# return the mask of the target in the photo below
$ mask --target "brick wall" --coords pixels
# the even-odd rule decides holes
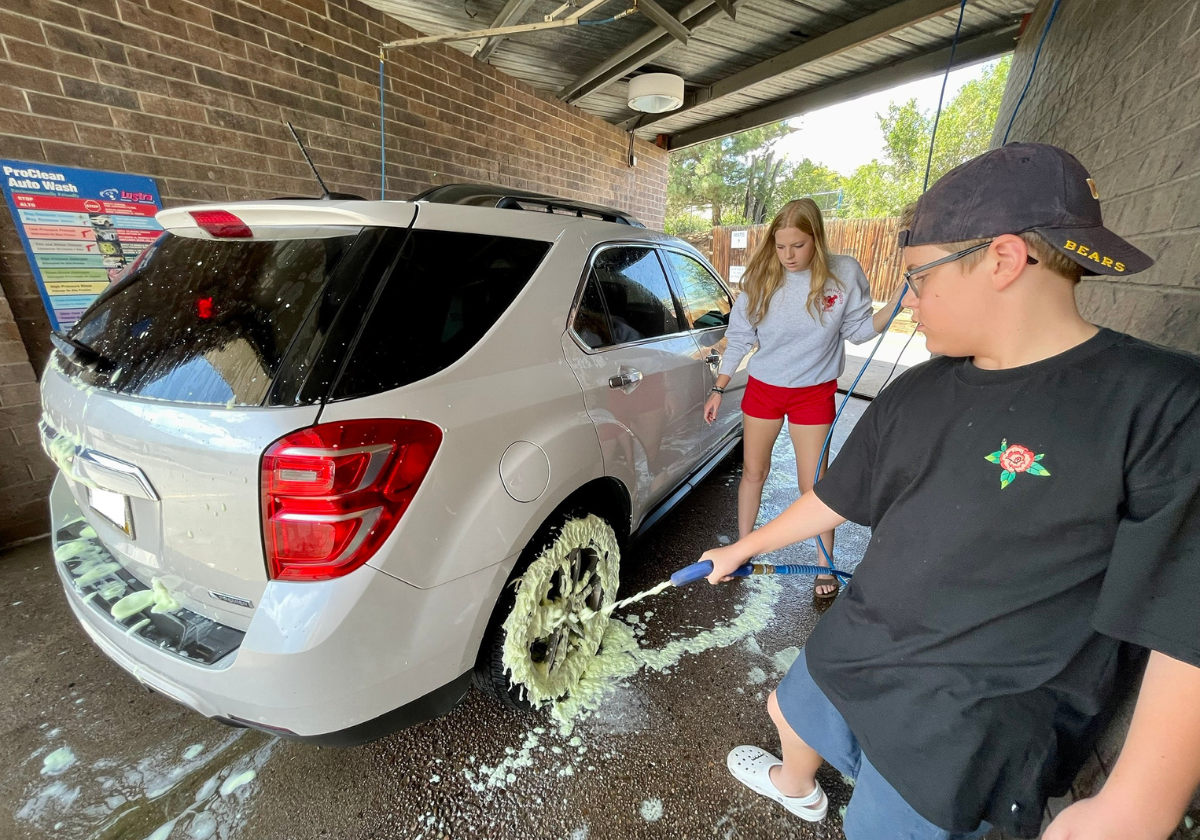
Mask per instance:
[[[1200,353],[1200,3],[1160,0],[1115,3],[1110,0],[1063,0],[1045,43],[1036,72],[1009,134],[1009,141],[1049,142],[1067,149],[1079,158],[1098,183],[1105,223],[1158,261],[1151,270],[1126,278],[1086,278],[1076,293],[1083,313],[1093,321],[1162,344]],[[1126,735],[1136,696],[1127,698],[1066,796],[1048,803],[1046,822],[1075,800],[1096,794],[1114,765]],[[1014,57],[992,144],[1000,144],[1028,75],[1053,0],[1039,0]],[[1180,826],[1171,840],[1191,840],[1199,835],[1200,797],[1188,811],[1193,827]],[[987,840],[1009,840],[996,831]]]
[[[1099,323],[1149,340],[1200,353],[1200,3],[1160,0],[1115,3],[1110,0],[1064,0],[1046,41],[1035,76],[1008,139],[1055,143],[1073,152],[1090,171],[1098,184],[1106,224],[1158,260],[1152,270],[1126,278],[1094,278],[1081,284],[1078,297],[1084,314]],[[1051,1],[1040,0],[1014,58],[993,141],[998,146],[1025,82]]]
[[[0,156],[155,176],[165,205],[320,193],[283,121],[293,121],[330,189],[379,198],[378,47],[381,42],[411,36],[414,31],[356,0],[0,0]],[[627,134],[448,47],[436,46],[390,52],[387,70],[388,198],[406,198],[431,186],[458,181],[497,183],[608,204],[630,211],[650,227],[661,228],[667,177],[666,152],[638,140],[636,169],[626,166]],[[37,398],[34,376],[49,355],[48,322],[9,214],[0,214],[0,344],[0,546],[46,531],[45,503],[51,473],[35,442]]]
[[[6,545],[43,534],[48,529],[45,500],[55,468],[42,452],[38,443],[37,422],[40,415],[39,393],[34,371],[8,302],[0,295],[0,512],[0,545]]]

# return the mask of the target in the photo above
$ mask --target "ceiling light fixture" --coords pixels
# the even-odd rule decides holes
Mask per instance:
[[[628,104],[631,109],[646,113],[662,113],[675,110],[682,106],[684,99],[684,81],[681,76],[670,73],[650,73],[638,76],[630,80],[628,92]]]

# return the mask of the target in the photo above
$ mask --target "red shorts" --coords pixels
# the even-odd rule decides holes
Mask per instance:
[[[833,423],[835,416],[834,396],[837,388],[837,380],[817,385],[794,388],[775,386],[750,377],[742,399],[742,411],[749,416],[762,419],[777,420],[786,416],[791,425],[828,425]]]

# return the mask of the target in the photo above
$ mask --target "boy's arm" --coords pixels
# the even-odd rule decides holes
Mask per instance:
[[[1046,830],[1042,840],[1164,840],[1176,829],[1200,781],[1200,703],[1200,668],[1153,651],[1145,673],[1133,717],[1120,757],[1099,794],[1065,808]]]
[[[846,521],[821,501],[814,493],[810,492],[803,495],[772,521],[733,544],[705,552],[699,560],[713,560],[714,570],[707,578],[710,583],[718,583],[734,570],[756,555],[767,553],[831,530]]]

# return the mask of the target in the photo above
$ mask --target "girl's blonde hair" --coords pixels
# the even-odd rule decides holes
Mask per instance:
[[[810,265],[811,281],[806,307],[815,319],[822,320],[825,287],[831,279],[840,290],[844,288],[842,281],[830,272],[827,241],[821,211],[812,199],[804,198],[788,202],[774,218],[747,267],[742,285],[744,293],[748,295],[748,318],[755,327],[765,318],[771,299],[784,283],[785,275],[784,268],[776,253],[775,233],[783,228],[794,227],[813,238],[814,252]]]

